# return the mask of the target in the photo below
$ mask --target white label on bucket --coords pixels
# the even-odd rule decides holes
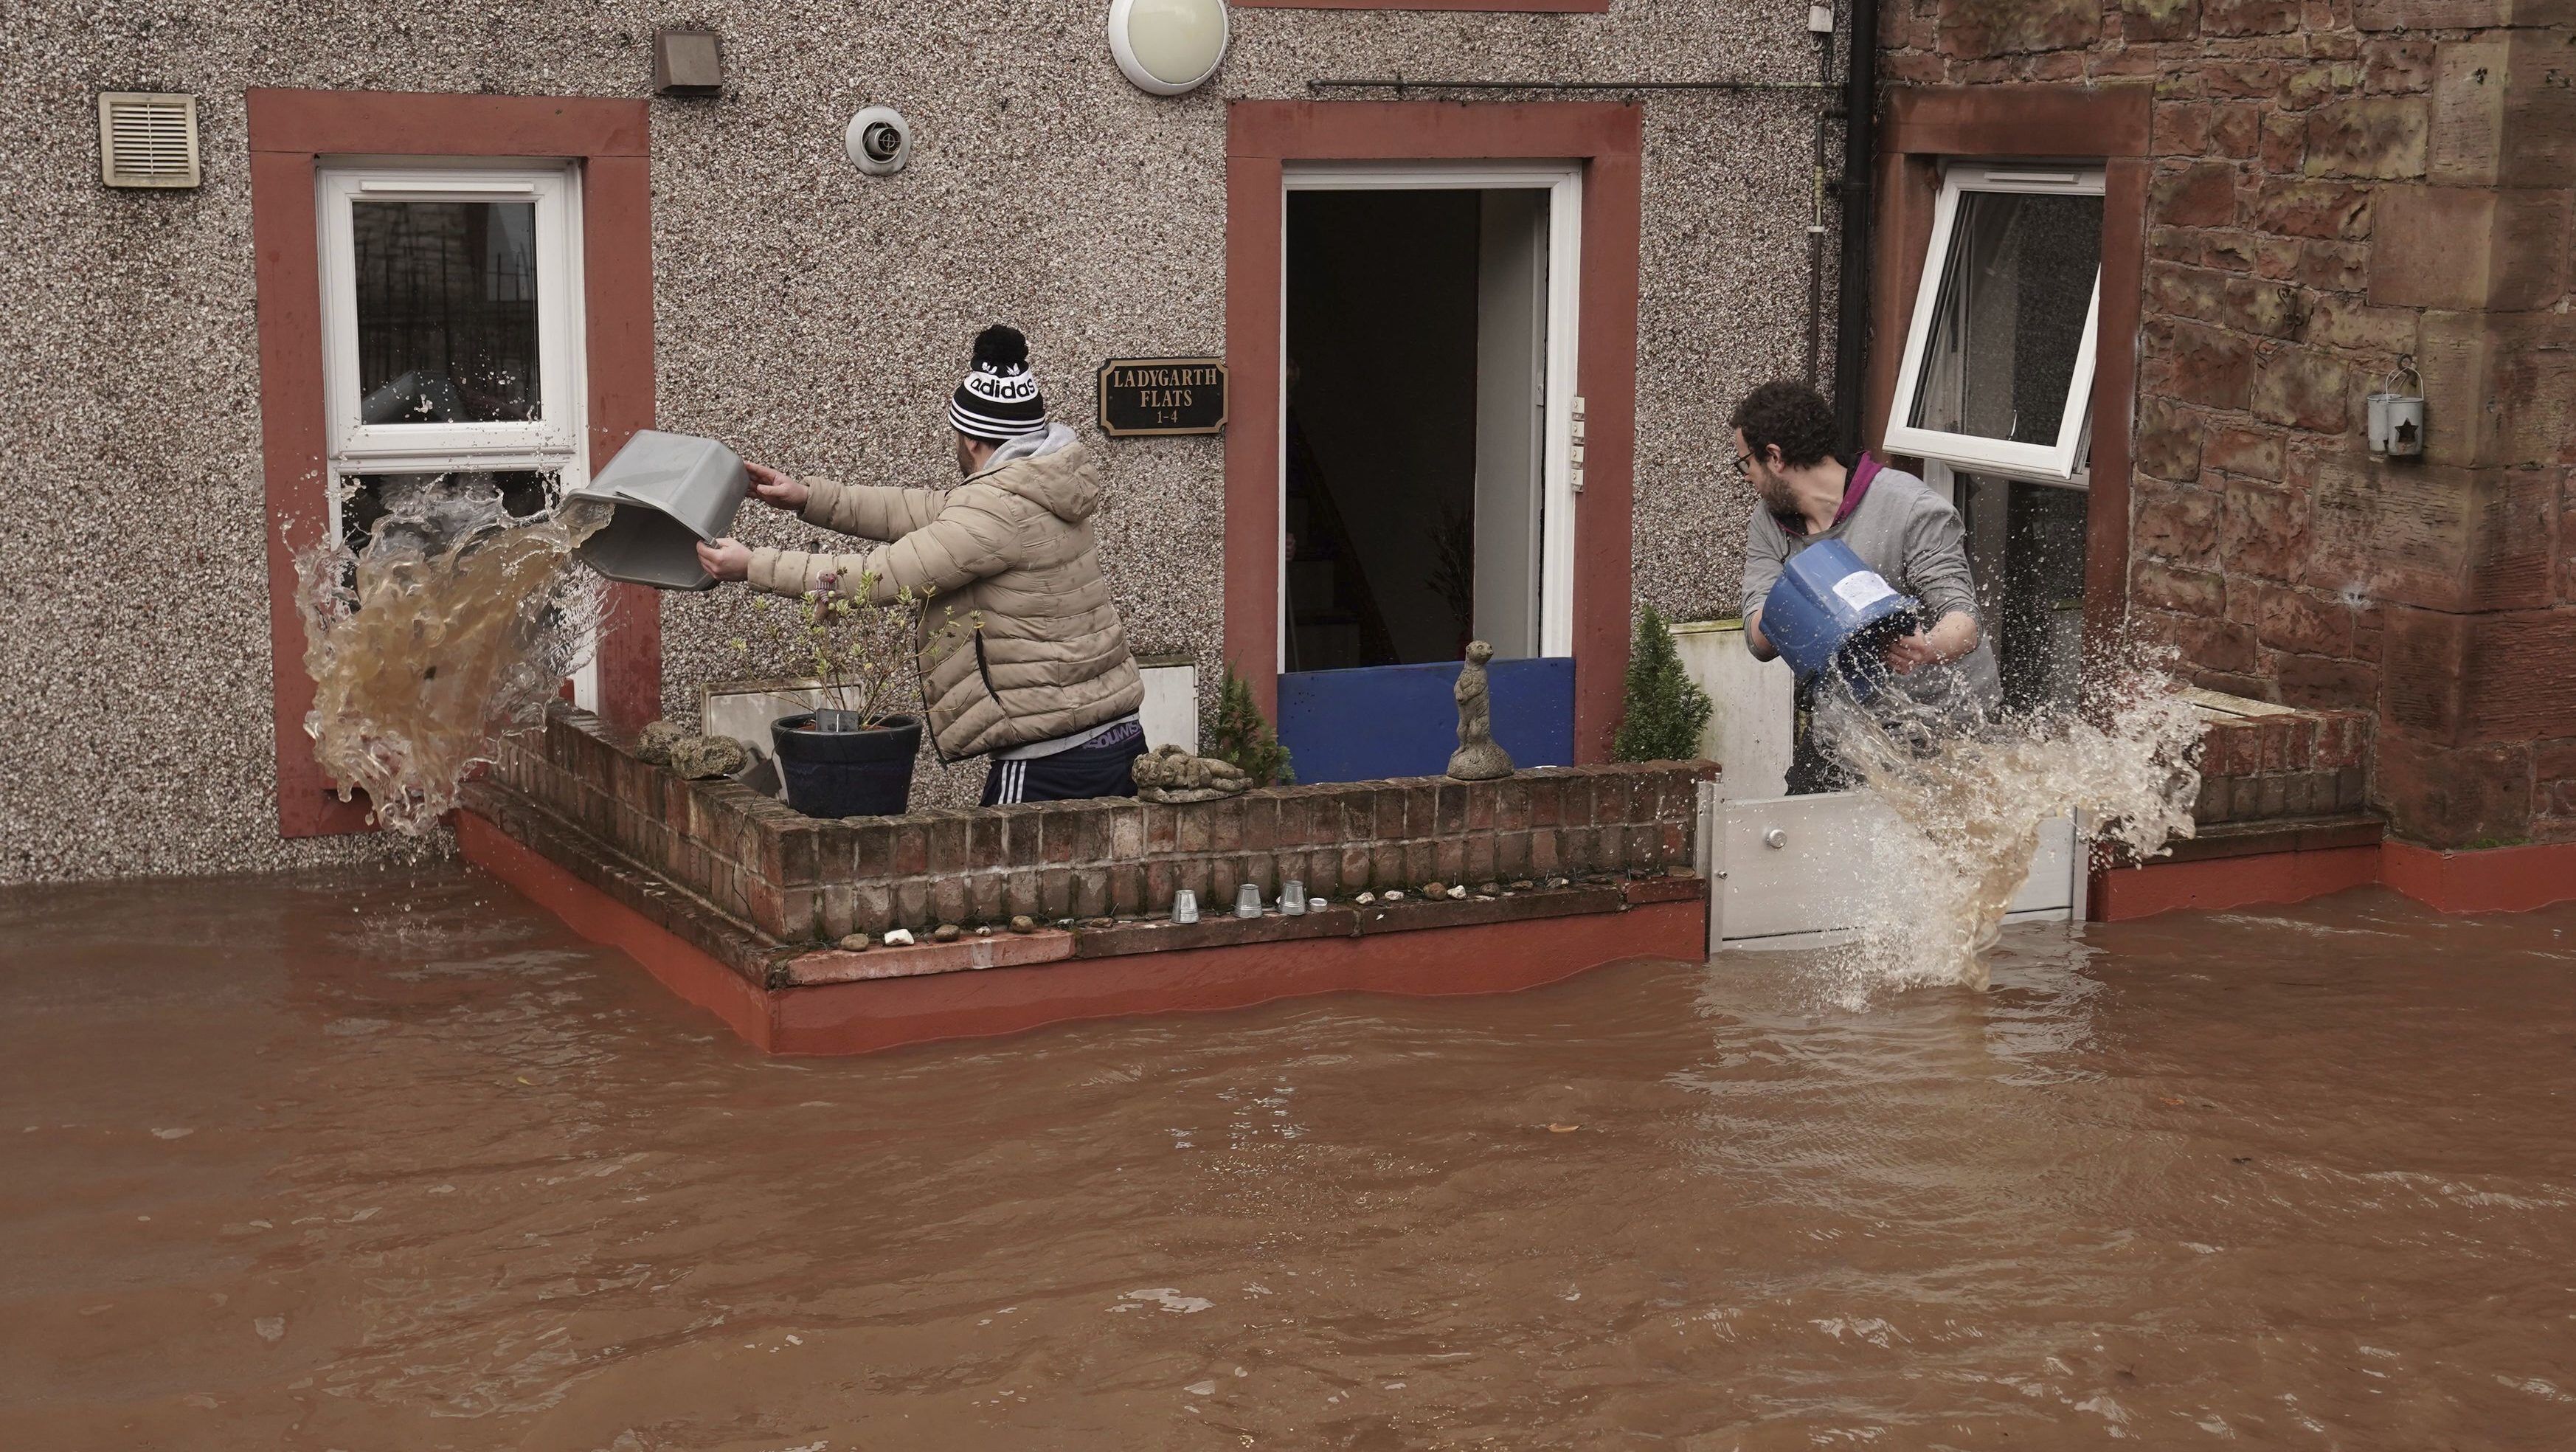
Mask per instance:
[[[1896,593],[1879,574],[1864,570],[1847,575],[1835,583],[1833,588],[1837,596],[1849,607],[1855,610],[1862,610],[1882,600],[1893,597]]]

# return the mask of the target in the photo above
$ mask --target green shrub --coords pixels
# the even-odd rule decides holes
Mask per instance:
[[[1614,757],[1623,761],[1688,760],[1700,755],[1700,736],[1714,712],[1711,700],[1686,674],[1666,622],[1651,605],[1639,616],[1626,677],[1622,720],[1613,740]]]
[[[1207,743],[1203,755],[1228,762],[1242,770],[1255,786],[1288,785],[1295,781],[1288,751],[1279,743],[1246,684],[1227,663],[1217,707],[1205,733]]]

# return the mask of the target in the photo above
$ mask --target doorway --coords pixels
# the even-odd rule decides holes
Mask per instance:
[[[1491,643],[1496,738],[1524,765],[1572,762],[1571,576],[1576,404],[1572,391],[1580,174],[1571,166],[1319,167],[1286,173],[1282,278],[1280,727],[1306,781],[1438,773],[1456,742],[1449,689],[1470,640]]]
[[[1953,472],[1952,489],[1965,526],[1981,621],[1998,662],[2005,710],[2018,715],[2071,710],[2078,704],[2082,681],[2087,496],[2081,474],[2072,486]]]

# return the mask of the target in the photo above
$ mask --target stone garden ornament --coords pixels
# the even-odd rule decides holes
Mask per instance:
[[[1224,760],[1194,756],[1177,745],[1166,744],[1134,760],[1130,771],[1142,801],[1170,804],[1204,801],[1241,794],[1250,787],[1250,779],[1242,769]]]
[[[754,754],[744,743],[729,737],[692,733],[669,720],[658,720],[644,727],[633,753],[639,760],[667,767],[682,778],[700,780],[731,776],[751,764]]]
[[[1453,779],[1465,781],[1493,780],[1510,776],[1515,768],[1508,754],[1491,737],[1490,683],[1486,667],[1494,653],[1490,643],[1474,640],[1467,648],[1466,657],[1453,692],[1459,710],[1458,747],[1449,760],[1446,774]]]
[[[729,777],[751,764],[752,754],[742,742],[729,737],[693,734],[673,742],[669,749],[668,766],[674,773],[686,779],[707,780]]]

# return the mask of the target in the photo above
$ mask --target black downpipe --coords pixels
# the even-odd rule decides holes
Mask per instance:
[[[1844,108],[1846,125],[1845,152],[1839,195],[1841,204],[1841,251],[1837,311],[1834,395],[1837,429],[1844,459],[1857,462],[1863,431],[1862,413],[1869,319],[1869,274],[1874,198],[1877,0],[1849,0],[1850,31],[1847,43],[1848,67]]]
[[[1828,146],[1827,132],[1833,109],[1820,105],[1814,120],[1810,221],[1807,229],[1808,251],[1807,264],[1808,290],[1803,375],[1809,389],[1819,387],[1820,343],[1823,282]],[[1834,34],[1830,29],[1818,34],[1818,86],[1823,92],[1831,89],[1834,60]]]

